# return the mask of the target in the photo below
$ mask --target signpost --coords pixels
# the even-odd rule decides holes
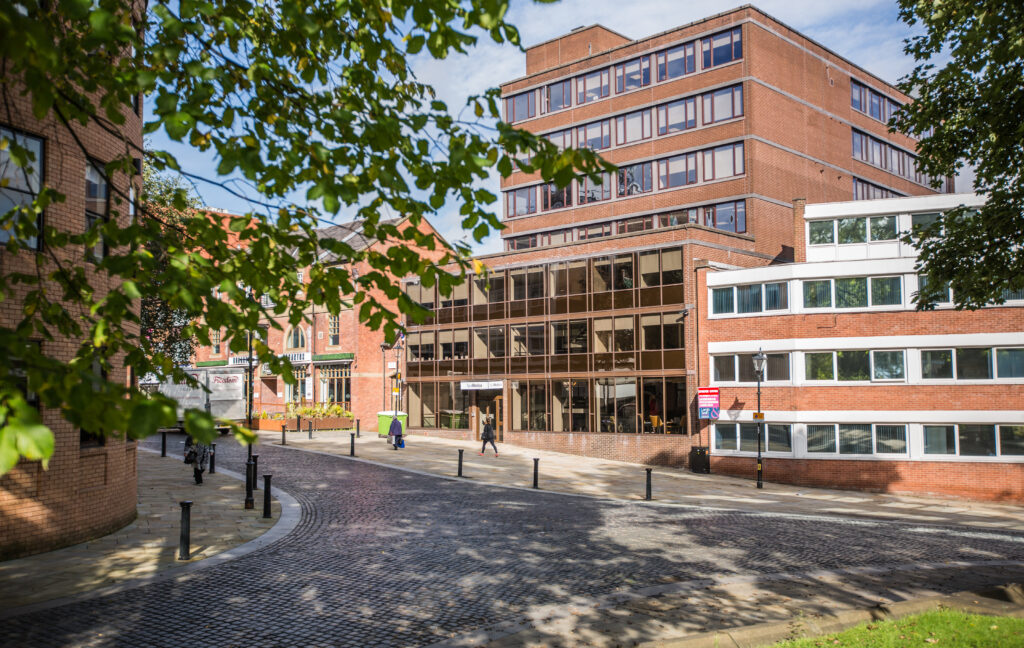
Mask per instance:
[[[715,387],[698,387],[698,402],[699,418],[703,419],[718,420],[720,415],[720,397],[719,388]]]

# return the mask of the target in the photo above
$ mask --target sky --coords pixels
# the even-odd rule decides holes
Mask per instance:
[[[911,33],[911,29],[900,21],[894,0],[766,0],[755,4],[758,8],[888,82],[894,83],[913,69],[913,59],[903,52],[903,42]],[[539,4],[523,0],[512,0],[507,20],[519,28],[523,45],[530,46],[564,34],[576,27],[599,23],[632,39],[641,38],[734,8],[740,5],[703,0],[684,2],[677,0],[568,0],[552,4]],[[512,45],[498,45],[485,36],[468,54],[437,60],[421,54],[410,63],[420,81],[433,85],[454,114],[458,114],[467,97],[525,74],[525,54]],[[459,206],[453,202],[439,209],[439,214],[429,219],[449,241],[463,240],[471,244],[476,255],[501,251],[500,237],[496,231],[479,245],[460,227]],[[175,152],[183,168],[213,178],[216,160],[154,134],[151,145]],[[254,208],[226,190],[210,185],[197,185],[200,194],[206,205],[241,214]],[[500,196],[497,174],[481,185]],[[233,187],[248,195],[256,195],[239,182]],[[351,220],[343,208],[336,218],[336,222]],[[500,205],[497,201],[491,208],[500,216]],[[291,198],[300,203],[305,197],[299,193]]]

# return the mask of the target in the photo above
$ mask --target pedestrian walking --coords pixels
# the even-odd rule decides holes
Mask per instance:
[[[483,443],[480,455],[482,457],[485,453],[487,444],[490,443],[495,453],[495,457],[499,456],[495,443],[495,432],[489,418],[484,420],[485,422],[481,437]]]
[[[184,463],[188,464],[192,464],[195,484],[200,485],[203,483],[203,472],[205,472],[209,458],[211,449],[209,445],[193,441],[190,436],[186,438],[185,449]]]
[[[403,434],[401,421],[395,416],[393,418],[389,428],[389,439],[396,451],[400,448],[404,448]]]

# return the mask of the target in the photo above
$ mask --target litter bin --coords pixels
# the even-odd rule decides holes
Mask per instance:
[[[389,431],[392,419],[397,417],[401,423],[403,436],[406,432],[407,428],[407,413],[400,411],[380,411],[378,414],[378,433],[379,437],[386,437]]]
[[[708,448],[704,447],[692,447],[690,454],[690,463],[691,471],[695,473],[702,473],[706,474],[710,473],[710,466]]]

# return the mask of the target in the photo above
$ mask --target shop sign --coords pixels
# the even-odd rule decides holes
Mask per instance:
[[[503,381],[500,380],[496,381],[460,381],[461,386],[461,390],[465,391],[472,390],[481,390],[502,389],[503,385]]]

